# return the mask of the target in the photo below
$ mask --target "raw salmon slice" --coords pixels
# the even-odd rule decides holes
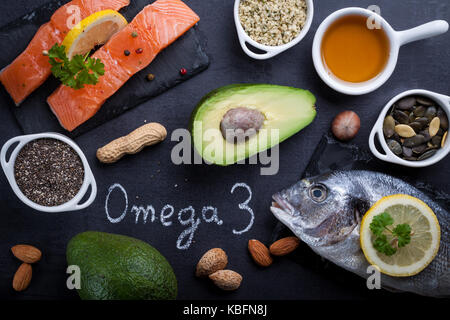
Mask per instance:
[[[129,5],[130,0],[74,0],[62,6],[54,13],[49,22],[41,26],[23,53],[18,56],[14,61],[0,72],[0,80],[16,104],[18,105],[30,94],[44,82],[51,75],[51,68],[48,57],[43,55],[43,51],[48,50],[56,43],[61,43],[64,39],[71,26],[75,25],[78,19],[83,19],[96,12],[108,9],[119,10],[123,7]]]
[[[92,117],[101,107],[106,100],[110,97],[135,74],[149,65],[160,51],[164,49],[198,22],[199,18],[189,7],[179,0],[158,0],[141,11],[128,26],[117,33],[102,47],[91,56],[101,59],[105,66],[105,75],[100,77],[97,85],[87,85],[81,89],[77,90],[61,85],[47,100],[52,110],[57,117],[60,123],[66,130],[71,131]],[[132,36],[133,31],[137,33],[137,37]],[[129,51],[130,55],[125,55],[125,50]]]

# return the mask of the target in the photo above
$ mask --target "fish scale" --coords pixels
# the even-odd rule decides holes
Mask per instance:
[[[274,199],[277,205],[270,208],[273,214],[316,253],[339,266],[364,278],[368,277],[367,269],[369,265],[360,247],[360,220],[356,215],[362,216],[370,207],[383,197],[396,194],[406,194],[421,199],[434,211],[439,222],[441,230],[441,238],[439,250],[433,261],[419,274],[409,277],[394,277],[381,274],[381,285],[389,290],[410,292],[426,296],[439,297],[450,297],[450,251],[450,217],[448,211],[415,187],[397,178],[381,173],[366,171],[335,171],[330,173],[300,181],[293,186],[274,195]],[[354,217],[355,227],[347,234],[341,238],[332,232],[348,229],[335,230],[330,227],[327,234],[322,233],[319,237],[311,231],[328,219],[336,219],[336,221],[350,221]],[[327,191],[327,199],[321,204],[312,200],[307,191],[312,186],[324,186]]]

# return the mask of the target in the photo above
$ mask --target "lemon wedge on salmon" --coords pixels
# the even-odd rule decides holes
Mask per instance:
[[[416,198],[406,195],[399,194],[385,197],[375,203],[365,215],[361,223],[360,236],[361,247],[369,263],[379,268],[380,272],[392,276],[401,277],[412,276],[419,273],[429,265],[438,252],[440,240],[440,227],[436,216],[430,207],[422,201]],[[389,256],[376,250],[373,245],[376,237],[370,229],[370,225],[374,217],[385,212],[393,218],[394,223],[388,227],[391,230],[400,224],[408,224],[411,228],[411,242],[402,247],[399,247],[393,255]],[[390,239],[394,245],[395,247],[395,239]]]
[[[69,59],[78,54],[83,55],[95,48],[95,46],[104,44],[116,33],[124,28],[127,24],[127,20],[119,13],[113,10],[103,10],[93,14],[84,19],[69,31],[62,43],[63,46],[65,46],[67,55]]]

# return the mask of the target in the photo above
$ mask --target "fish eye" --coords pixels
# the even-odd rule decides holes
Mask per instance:
[[[323,202],[327,197],[327,188],[323,185],[314,185],[310,187],[309,191],[309,195],[311,199],[317,202]]]

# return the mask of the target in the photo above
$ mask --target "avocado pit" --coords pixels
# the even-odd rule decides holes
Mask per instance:
[[[316,115],[315,105],[316,99],[309,91],[297,88],[264,84],[235,84],[216,89],[203,98],[192,113],[190,124],[194,147],[206,162],[225,166],[233,164],[252,157],[262,151],[270,149],[298,132],[312,122]],[[226,140],[226,133],[227,129],[234,134]],[[236,132],[240,137],[241,143],[237,143]]]
[[[220,124],[220,128],[223,136],[227,141],[233,143],[237,143],[242,142],[248,139],[257,134],[257,133],[261,128],[265,120],[265,116],[260,111],[246,107],[238,107],[228,110],[224,115]]]

